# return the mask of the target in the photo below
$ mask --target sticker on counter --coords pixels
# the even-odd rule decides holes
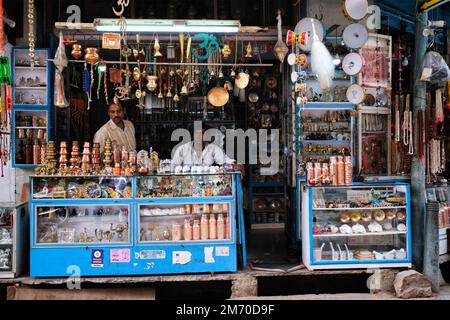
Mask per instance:
[[[166,251],[162,250],[143,250],[139,252],[136,252],[135,254],[135,258],[138,259],[166,259]]]
[[[175,264],[186,264],[191,261],[192,254],[188,251],[173,251],[172,256],[172,263]]]
[[[216,247],[216,256],[221,256],[225,257],[229,256],[229,247]]]
[[[215,247],[205,247],[204,249],[205,259],[205,263],[215,263],[215,260],[213,256],[214,248]]]
[[[110,262],[113,263],[129,263],[131,259],[130,258],[130,249],[114,249],[110,250]]]
[[[102,249],[93,249],[91,253],[91,267],[102,267],[104,266],[103,263],[104,258],[103,251]]]

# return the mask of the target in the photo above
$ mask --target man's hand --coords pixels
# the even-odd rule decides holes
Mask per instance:
[[[245,177],[245,169],[244,165],[240,164],[235,164],[237,163],[233,164],[233,167],[234,171],[239,171],[243,177],[244,175]]]

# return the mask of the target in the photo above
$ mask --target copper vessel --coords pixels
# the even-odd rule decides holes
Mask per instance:
[[[97,52],[98,49],[93,47],[90,47],[85,49],[85,61],[89,64],[94,64],[99,61],[99,56]]]
[[[79,44],[73,44],[71,54],[75,59],[80,59],[82,55],[82,50],[81,52],[82,46]]]

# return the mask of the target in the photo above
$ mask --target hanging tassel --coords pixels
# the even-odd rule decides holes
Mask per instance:
[[[328,89],[332,87],[332,80],[334,77],[335,70],[335,66],[333,63],[333,59],[330,53],[323,43],[319,39],[316,32],[314,24],[313,19],[311,19],[313,34],[313,41],[311,51],[311,66],[313,71],[317,73],[318,77],[319,87],[323,90]]]
[[[91,102],[90,93],[90,77],[89,72],[87,69],[87,65],[85,62],[84,66],[83,75],[83,88],[87,95],[88,99],[88,111],[90,108],[90,100]]]

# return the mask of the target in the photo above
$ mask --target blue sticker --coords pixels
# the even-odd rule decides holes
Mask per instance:
[[[93,249],[91,255],[91,266],[94,267],[103,267],[104,255],[103,250],[101,249]]]

